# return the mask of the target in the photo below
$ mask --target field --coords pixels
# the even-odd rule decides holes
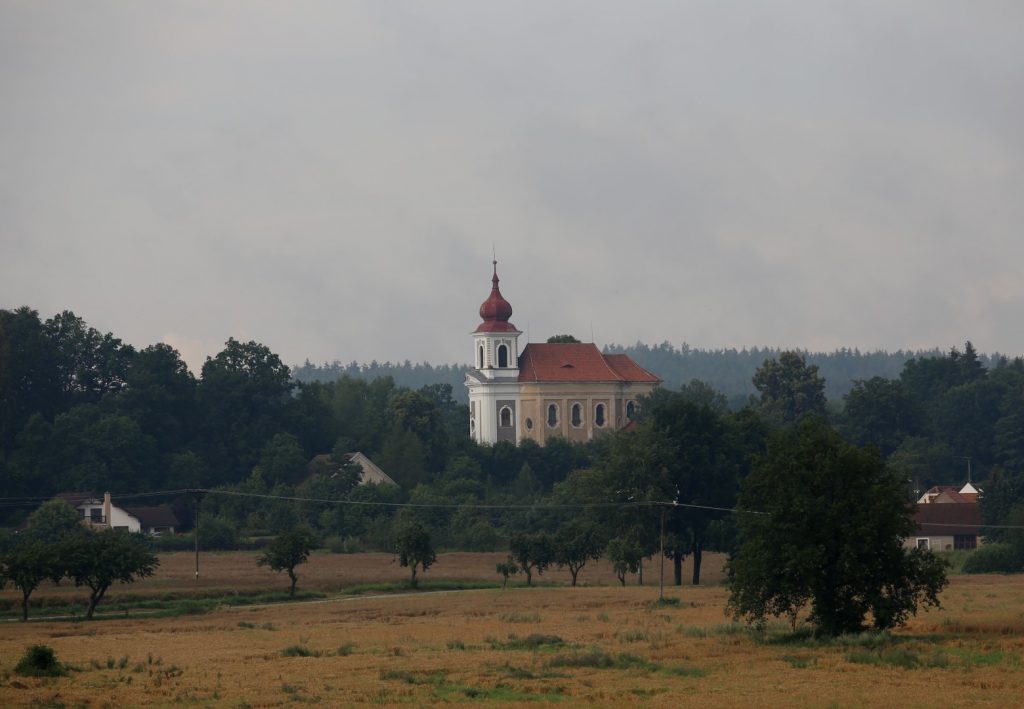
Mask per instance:
[[[620,588],[606,565],[584,568],[578,588],[546,584],[566,582],[568,574],[544,574],[542,587],[525,588],[517,576],[512,587],[393,595],[341,595],[342,588],[406,578],[388,555],[317,555],[300,570],[299,589],[324,591],[325,599],[300,603],[218,608],[206,614],[156,618],[109,616],[101,620],[5,623],[0,638],[0,706],[114,706],[191,704],[232,707],[319,703],[326,705],[465,703],[522,704],[540,702],[587,703],[608,706],[639,702],[654,706],[701,703],[717,706],[1020,706],[1024,692],[1024,578],[956,575],[943,597],[944,609],[921,615],[899,633],[821,643],[788,635],[784,626],[772,627],[767,637],[755,636],[725,617],[720,556],[706,559],[706,586],[666,587],[666,596],[679,603],[658,604],[657,567],[647,569],[646,585]],[[203,555],[200,582],[196,583],[189,554],[165,555],[159,576],[111,593],[158,597],[175,593],[257,592],[286,589],[286,578],[255,567],[252,553]],[[456,579],[495,581],[496,554],[447,554],[423,578],[425,583]],[[40,679],[15,675],[12,670],[27,645],[46,643],[72,668],[67,677]],[[76,596],[77,590],[46,588],[44,597]]]

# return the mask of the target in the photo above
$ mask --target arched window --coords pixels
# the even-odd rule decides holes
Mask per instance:
[[[484,366],[484,348],[481,344],[478,351],[479,357],[478,369],[482,369]]]
[[[497,350],[498,367],[503,368],[508,367],[508,362],[509,358],[508,353],[508,347],[504,344],[500,344]]]
[[[578,403],[572,404],[571,413],[571,423],[573,427],[580,427],[582,424],[582,406]]]
[[[512,413],[509,407],[506,406],[501,408],[499,415],[499,425],[502,427],[512,427]]]
[[[533,423],[532,418],[528,417],[524,419],[524,424],[527,431],[532,431],[533,427]]]
[[[547,425],[551,428],[558,426],[558,405],[553,403],[548,405],[547,410]]]
[[[598,427],[604,427],[606,422],[605,405],[602,403],[598,403],[595,408],[594,424]]]
[[[634,401],[628,401],[626,405],[626,416],[627,420],[631,420],[634,418],[636,409]]]

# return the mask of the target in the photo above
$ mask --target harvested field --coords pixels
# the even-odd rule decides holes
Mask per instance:
[[[122,706],[188,703],[217,706],[274,706],[302,702],[329,705],[460,702],[514,704],[541,701],[614,705],[639,701],[654,706],[701,704],[719,706],[1014,706],[1024,694],[1024,578],[954,576],[942,610],[923,615],[899,633],[822,643],[807,640],[782,643],[757,639],[722,615],[727,594],[721,585],[666,589],[679,605],[656,605],[657,585],[618,587],[594,568],[586,587],[509,588],[390,596],[343,596],[312,603],[221,609],[202,616],[4,624],[0,642],[0,704],[7,706]],[[329,591],[332,584],[387,580],[373,572],[377,555],[345,556],[331,574],[326,569],[336,558],[326,554],[309,565],[299,583]],[[10,673],[26,646],[44,642],[75,669],[66,677],[39,679]],[[445,565],[479,569],[478,578],[494,578],[495,555],[445,555],[426,578],[439,578]],[[245,555],[225,555],[222,582],[228,583],[236,562],[239,587],[266,591],[267,571],[249,571]],[[167,578],[147,581],[150,593],[176,588]],[[216,583],[218,563],[210,562],[210,584]],[[178,560],[169,558],[162,573],[171,574]]]

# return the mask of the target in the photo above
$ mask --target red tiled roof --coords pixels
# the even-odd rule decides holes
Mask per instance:
[[[979,505],[970,503],[956,504],[926,504],[918,504],[914,519],[918,527],[918,535],[923,536],[976,535],[980,534],[981,517]]]
[[[642,382],[659,383],[658,378],[635,363],[626,355],[605,355],[592,343],[529,343],[519,357],[519,382]]]

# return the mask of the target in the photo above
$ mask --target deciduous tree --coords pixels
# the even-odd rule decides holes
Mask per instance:
[[[257,560],[257,566],[266,566],[276,572],[285,571],[290,579],[289,596],[294,596],[297,580],[295,568],[306,562],[317,541],[315,535],[307,529],[299,528],[284,532],[275,538]]]
[[[729,607],[735,617],[762,624],[768,616],[795,616],[809,604],[809,618],[819,634],[830,636],[862,630],[869,614],[876,629],[899,626],[921,606],[939,606],[938,594],[946,584],[945,562],[925,550],[905,550],[901,544],[914,528],[902,481],[888,471],[876,451],[856,449],[820,420],[811,419],[792,430],[781,431],[771,440],[765,461],[746,479],[739,502],[742,512],[739,517],[740,549],[727,565],[731,577]]]
[[[91,592],[86,614],[86,619],[91,619],[98,604],[113,583],[131,583],[140,578],[151,576],[159,564],[159,560],[149,547],[143,536],[119,530],[108,529],[68,537],[60,545],[58,554],[66,576],[72,580],[76,586],[87,586]]]

